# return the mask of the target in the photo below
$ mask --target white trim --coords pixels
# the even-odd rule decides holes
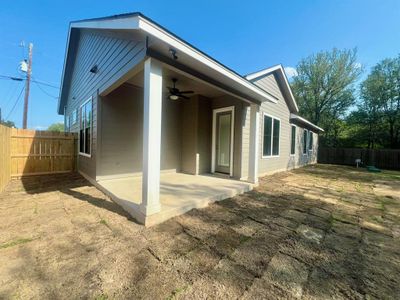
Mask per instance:
[[[283,67],[280,63],[279,65],[273,66],[254,73],[249,74],[245,76],[246,78],[247,79],[251,81],[267,74],[276,71],[280,71],[284,80],[284,82],[287,87],[292,101],[295,107],[297,113],[299,111],[297,103],[293,94],[285,72]]]
[[[215,149],[216,145],[216,117],[218,113],[225,112],[231,112],[232,116],[231,125],[231,133],[230,154],[230,176],[233,176],[233,159],[234,137],[234,125],[235,119],[234,115],[235,111],[235,106],[228,106],[230,107],[226,107],[215,109],[213,109],[213,118],[212,139],[212,156],[211,169],[211,173],[215,173],[216,159],[216,153]]]
[[[79,111],[80,113],[79,126],[79,136],[77,146],[78,144],[78,155],[86,157],[91,158],[92,149],[93,143],[92,145],[93,135],[93,97],[91,96],[79,106],[78,111],[77,118],[79,115]],[[86,104],[91,101],[92,102],[91,113],[92,114],[90,120],[91,124],[90,125],[90,153],[80,152],[80,142],[81,144],[80,138],[80,134],[82,123],[81,125],[82,115],[82,107],[86,105]],[[85,131],[86,127],[85,129],[84,127],[84,133]],[[85,137],[85,142],[86,140],[86,135]]]
[[[297,126],[294,124],[290,124],[291,132],[290,139],[291,137],[290,144],[290,156],[292,157],[296,156],[296,146],[297,142],[296,144],[297,138],[296,139],[297,135]],[[293,126],[295,128],[295,132],[294,147],[294,152],[293,154],[291,153],[292,143],[291,145],[292,141],[292,130]]]
[[[290,119],[298,120],[312,127],[318,131],[324,132],[324,130],[316,125],[312,123],[304,118],[292,113],[290,115]]]
[[[276,158],[280,157],[280,153],[281,153],[280,149],[281,143],[281,119],[277,117],[275,117],[264,112],[263,111],[262,130],[262,138],[261,151],[262,153],[261,158],[264,159]],[[265,128],[264,124],[265,120],[265,116],[269,117],[272,119],[271,130],[271,155],[264,155],[263,146],[264,148],[264,128]],[[274,119],[279,121],[279,136],[278,151],[278,155],[273,155],[273,144],[274,124]]]
[[[256,104],[250,104],[250,130],[249,139],[248,174],[247,179],[254,184],[258,184],[258,175],[259,153],[259,142],[260,110],[260,106]]]

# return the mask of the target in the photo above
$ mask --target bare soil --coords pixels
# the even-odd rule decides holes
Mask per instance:
[[[205,209],[195,210],[151,228],[146,228],[136,223],[126,213],[103,194],[78,175],[44,176],[12,181],[5,192],[0,195],[0,299],[208,299],[212,298],[227,299],[398,299],[400,294],[400,172],[368,173],[360,169],[326,165],[315,165],[262,178],[258,189],[248,193],[216,203]]]

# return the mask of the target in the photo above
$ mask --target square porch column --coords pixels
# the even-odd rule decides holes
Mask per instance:
[[[161,63],[149,57],[144,64],[144,104],[143,127],[143,160],[142,193],[142,201],[140,205],[141,212],[146,216],[159,212],[161,208],[160,201],[160,170],[161,136],[162,101],[162,67]]]
[[[249,158],[249,162],[248,181],[254,184],[258,184],[258,165],[259,143],[259,129],[260,121],[259,104],[250,104],[250,125]]]

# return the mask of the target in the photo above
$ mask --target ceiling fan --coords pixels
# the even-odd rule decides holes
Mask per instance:
[[[178,100],[179,98],[188,99],[190,98],[184,95],[185,94],[191,94],[195,92],[193,91],[181,91],[177,88],[176,87],[176,82],[179,81],[175,78],[172,78],[173,83],[173,87],[167,87],[169,91],[170,94],[169,97],[170,100]]]

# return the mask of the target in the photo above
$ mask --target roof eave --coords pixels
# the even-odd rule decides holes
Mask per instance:
[[[324,129],[314,124],[306,119],[295,114],[291,113],[290,115],[290,119],[292,120],[296,120],[302,122],[304,124],[306,124],[316,130],[320,132],[324,132]]]

